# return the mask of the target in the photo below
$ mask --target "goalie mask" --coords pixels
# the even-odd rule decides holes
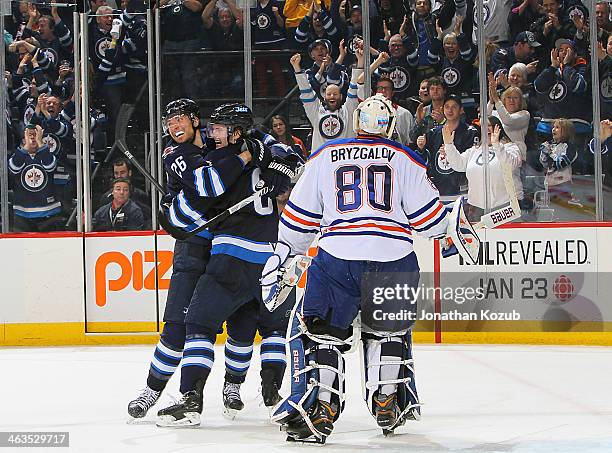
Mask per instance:
[[[390,139],[394,132],[396,120],[395,110],[391,102],[387,100],[382,94],[377,94],[360,103],[353,115],[353,126],[355,131],[359,130],[368,134],[380,136]]]

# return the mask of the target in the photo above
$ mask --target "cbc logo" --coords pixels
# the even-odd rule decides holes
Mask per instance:
[[[145,263],[156,263],[155,251],[144,251],[144,257],[142,252],[136,251],[129,257],[123,253],[115,251],[108,251],[99,256],[95,264],[95,300],[97,306],[102,307],[107,305],[109,292],[116,292],[124,290],[131,284],[134,291],[151,290],[156,290],[155,273],[155,265],[150,266],[150,270],[144,275]],[[164,278],[172,266],[173,258],[173,251],[157,251],[158,289],[165,290],[169,289],[170,278]],[[118,266],[120,271],[119,276],[113,279],[109,278],[109,268]]]

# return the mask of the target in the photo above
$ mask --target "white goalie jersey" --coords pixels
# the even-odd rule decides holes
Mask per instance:
[[[414,232],[429,238],[445,236],[447,228],[447,212],[440,201],[438,191],[426,175],[426,167],[414,152],[394,141],[377,137],[361,136],[355,138],[332,140],[313,153],[306,164],[304,172],[291,194],[280,221],[278,241],[290,246],[292,254],[303,254],[316,234],[320,232],[319,247],[337,258],[348,260],[363,260],[385,262],[398,260],[411,253]]]

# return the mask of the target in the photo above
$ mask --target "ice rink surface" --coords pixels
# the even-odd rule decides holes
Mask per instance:
[[[0,431],[69,431],[71,448],[58,451],[91,452],[204,452],[225,453],[248,452],[303,452],[322,448],[327,452],[379,451],[384,452],[612,452],[612,347],[417,345],[415,351],[417,383],[423,405],[421,422],[410,422],[398,429],[394,437],[384,438],[369,414],[361,396],[359,355],[347,355],[347,401],[346,408],[325,446],[292,445],[285,443],[285,436],[267,421],[267,412],[259,396],[259,359],[256,353],[242,393],[246,406],[235,421],[225,420],[221,414],[221,389],[223,377],[223,350],[217,346],[215,367],[205,389],[205,408],[201,428],[180,430],[156,427],[153,420],[157,410],[179,396],[177,375],[173,378],[160,402],[140,424],[128,424],[127,404],[144,385],[153,346],[73,347],[51,348],[0,348],[0,367],[2,371]],[[14,450],[24,452],[51,450],[27,448]]]

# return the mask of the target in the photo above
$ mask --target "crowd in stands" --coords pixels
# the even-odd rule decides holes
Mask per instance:
[[[244,27],[250,26],[253,55],[253,96],[282,98],[297,84],[300,95],[281,116],[255,109],[255,116],[266,119],[264,126],[281,141],[292,146],[306,157],[329,139],[353,136],[352,114],[359,100],[370,95],[364,89],[365,70],[372,75],[372,89],[393,101],[398,119],[395,139],[415,150],[426,164],[430,177],[444,198],[465,194],[477,214],[483,209],[484,181],[474,176],[485,159],[493,169],[489,178],[499,177],[500,161],[510,165],[524,220],[543,220],[535,212],[553,199],[576,212],[591,212],[584,207],[593,201],[593,121],[601,121],[603,152],[608,150],[612,112],[612,72],[611,3],[597,1],[593,18],[582,0],[484,0],[486,74],[479,74],[476,20],[473,0],[369,0],[369,18],[362,15],[361,2],[354,0],[256,0],[152,0],[161,17],[163,64],[163,102],[181,97],[216,99],[214,106],[244,97],[244,64],[241,55]],[[74,107],[74,41],[71,9],[46,6],[41,2],[13,1],[13,17],[5,31],[9,109],[9,147],[13,214],[20,219],[11,223],[16,230],[31,231],[66,228],[76,198]],[[141,104],[147,77],[147,30],[143,0],[89,0],[89,63],[92,81],[90,122],[94,162],[107,177],[94,196],[94,205],[104,222],[95,221],[95,229],[125,229],[125,225],[150,227],[150,194],[134,187],[129,162],[107,157],[116,137],[122,104]],[[599,61],[600,118],[592,118],[591,51]],[[479,79],[487,79],[487,117],[490,128],[487,139],[480,138]],[[603,154],[604,186],[612,188],[612,160]],[[575,179],[584,175],[591,177],[587,194],[576,188]],[[589,44],[589,23],[592,19],[597,23],[597,47]],[[137,219],[134,223],[111,221],[122,214]],[[487,197],[496,204],[508,201],[495,194]],[[363,28],[368,26],[370,43],[363,43]],[[369,45],[371,61],[364,61],[364,46]],[[250,5],[250,24],[245,24],[244,11]],[[503,189],[495,180],[487,190]],[[140,121],[148,123],[146,107]],[[36,139],[42,132],[42,147]],[[115,171],[125,166],[125,175]],[[486,148],[490,158],[482,159]]]

